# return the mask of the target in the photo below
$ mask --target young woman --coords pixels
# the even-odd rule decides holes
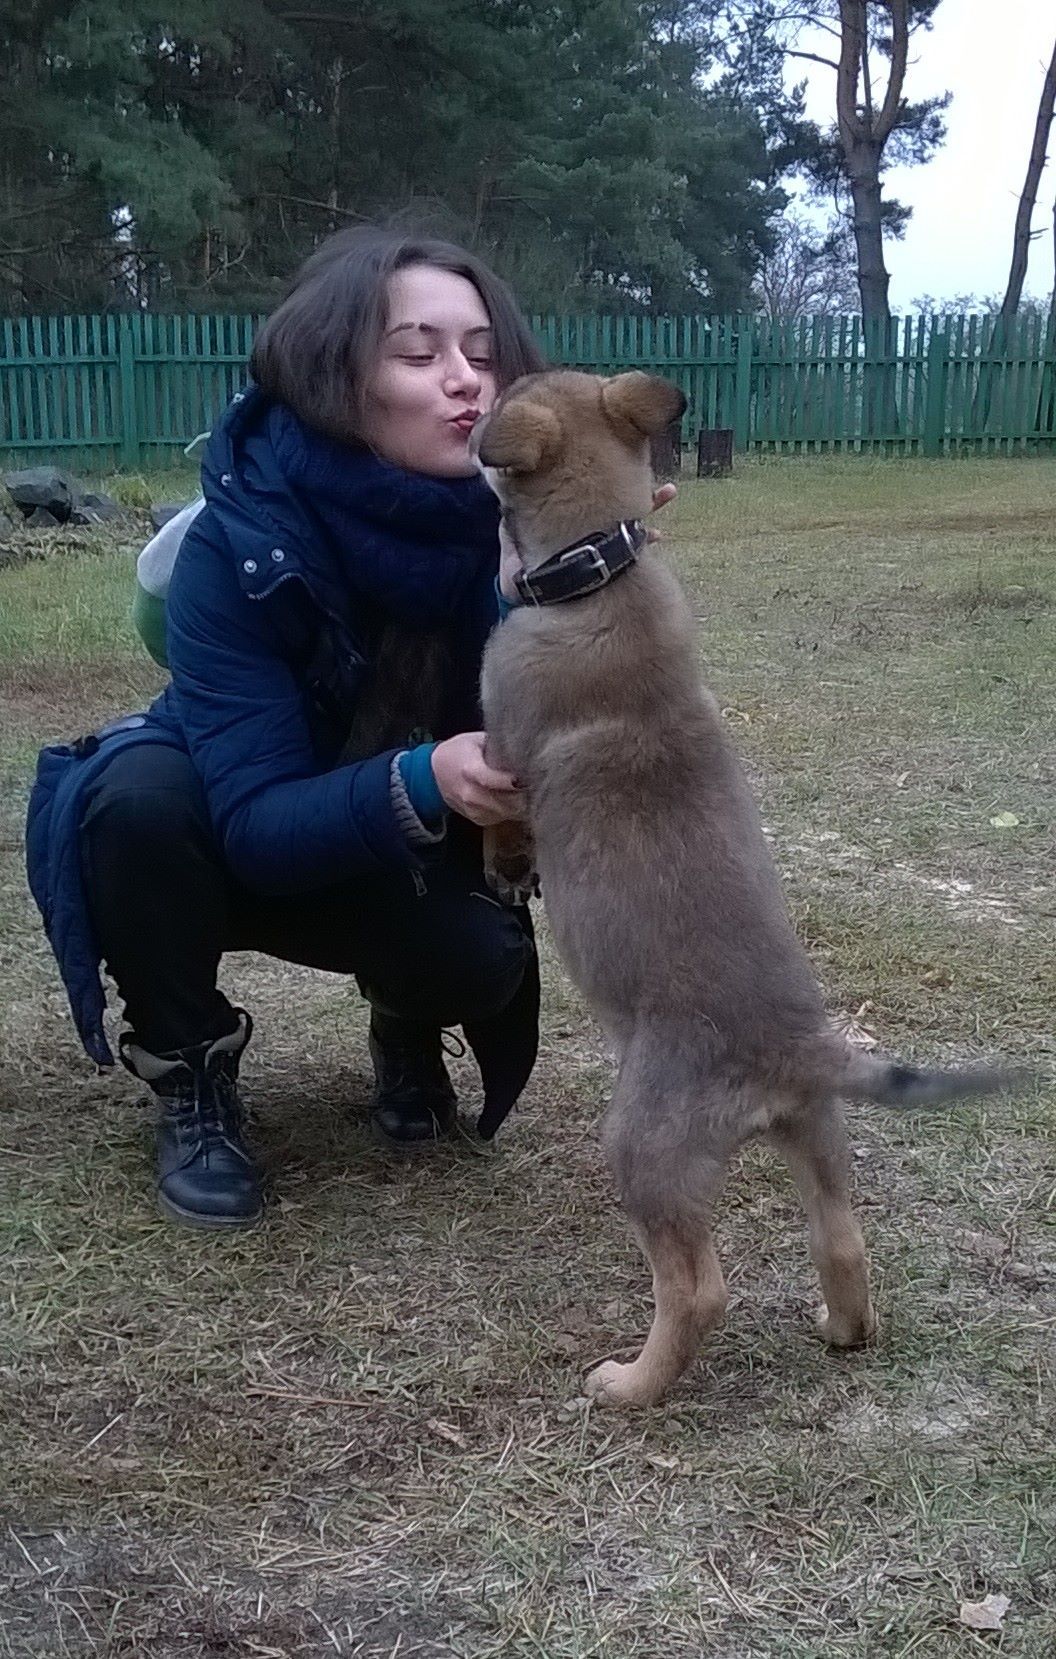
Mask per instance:
[[[254,344],[249,388],[237,395],[213,431],[203,462],[204,505],[185,532],[166,599],[165,640],[172,681],[147,714],[131,716],[75,744],[42,751],[28,822],[29,875],[89,1055],[112,1064],[102,1025],[101,958],[117,984],[128,1024],[120,1056],[158,1097],[158,1196],[177,1220],[205,1227],[248,1226],[261,1214],[260,1180],[244,1141],[236,1074],[253,1025],[216,987],[222,953],[245,949],[354,976],[371,1007],[369,1045],[376,1076],[372,1116],[377,1133],[400,1146],[431,1140],[455,1123],[455,1098],[442,1058],[442,1028],[460,1024],[480,1068],[486,1096],[482,1132],[492,1133],[529,1078],[537,1045],[538,974],[528,910],[500,907],[483,881],[480,828],[521,811],[515,779],[486,765],[477,686],[483,644],[498,615],[499,526],[496,500],[467,457],[469,430],[507,384],[544,364],[506,286],[473,255],[445,243],[365,227],[335,235],[309,259]]]

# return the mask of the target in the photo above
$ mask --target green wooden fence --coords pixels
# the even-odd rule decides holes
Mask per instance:
[[[551,362],[608,373],[634,367],[662,373],[681,384],[689,403],[684,438],[692,444],[701,428],[732,427],[737,449],[781,452],[859,450],[935,455],[963,448],[1012,450],[1056,444],[1056,324],[1028,316],[1004,326],[991,317],[911,317],[865,327],[857,317],[772,321],[756,317],[695,315],[671,317],[532,317],[532,327]],[[193,437],[207,428],[245,378],[245,366],[259,316],[122,314],[18,319],[0,322],[0,455],[65,456],[71,463],[97,467],[170,464]]]

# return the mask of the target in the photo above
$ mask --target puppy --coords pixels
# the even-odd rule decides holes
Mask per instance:
[[[525,377],[507,390],[472,432],[471,451],[498,495],[524,565],[525,598],[491,637],[484,657],[482,693],[490,759],[525,781],[535,863],[514,831],[496,851],[496,884],[516,898],[537,872],[556,947],[614,1047],[619,1070],[602,1135],[620,1196],[652,1268],[656,1315],[634,1363],[607,1362],[590,1374],[587,1392],[601,1400],[631,1405],[655,1402],[691,1363],[705,1334],[722,1320],[727,1295],[712,1235],[712,1212],[729,1159],[748,1137],[765,1135],[790,1166],[808,1217],[811,1247],[825,1296],[819,1324],[827,1342],[842,1349],[867,1343],[876,1329],[862,1234],[849,1202],[843,1095],[915,1106],[1001,1085],[1005,1076],[991,1072],[924,1072],[864,1055],[832,1031],[805,953],[794,935],[755,806],[714,700],[700,680],[694,622],[678,582],[646,545],[609,580],[589,555],[565,556],[561,570],[595,570],[597,585],[577,596],[531,603],[553,579],[554,558],[586,538],[637,547],[653,493],[648,442],[683,411],[682,393],[668,382],[633,371],[610,379],[563,371]]]

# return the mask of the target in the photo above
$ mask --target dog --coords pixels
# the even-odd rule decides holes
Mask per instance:
[[[522,899],[538,878],[557,950],[612,1044],[619,1070],[601,1134],[619,1195],[652,1269],[656,1312],[646,1342],[632,1364],[606,1361],[587,1378],[587,1393],[599,1401],[639,1406],[657,1401],[693,1361],[703,1337],[723,1319],[727,1296],[712,1233],[713,1211],[728,1160],[749,1137],[764,1136],[787,1161],[804,1206],[824,1299],[818,1321],[826,1342],[841,1349],[867,1344],[877,1330],[863,1237],[849,1200],[844,1096],[912,1107],[1005,1086],[1008,1074],[994,1070],[924,1071],[864,1054],[833,1030],[804,950],[794,934],[757,810],[714,699],[701,682],[693,617],[679,584],[646,541],[643,520],[653,504],[649,444],[686,406],[677,386],[637,371],[609,377],[553,370],[514,382],[472,431],[471,454],[494,490],[522,561],[521,597],[485,647],[481,687],[489,760],[523,780],[530,838],[516,825],[491,838],[488,878],[506,900]]]

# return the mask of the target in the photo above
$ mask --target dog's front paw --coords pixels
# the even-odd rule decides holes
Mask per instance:
[[[614,1361],[606,1361],[589,1374],[584,1385],[584,1393],[597,1404],[612,1404],[626,1407],[648,1405],[660,1397],[658,1391],[648,1385],[636,1363],[625,1364]]]
[[[527,903],[530,898],[540,896],[539,878],[528,857],[498,859],[486,868],[486,877],[489,887],[504,904],[519,905]]]

